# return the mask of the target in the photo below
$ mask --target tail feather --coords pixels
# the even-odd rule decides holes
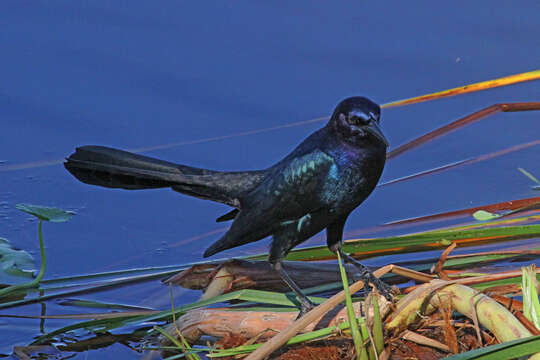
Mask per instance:
[[[76,152],[69,157],[64,164],[67,170],[82,182],[90,184],[113,188],[136,189],[143,189],[167,187],[186,181],[185,176],[202,174],[204,170],[176,164],[124,151],[100,146],[85,146],[76,148]]]
[[[221,202],[239,209],[242,195],[249,191],[261,182],[264,177],[264,171],[231,172],[222,172],[197,168],[156,159],[116,149],[100,146],[84,146],[78,148],[66,161],[64,165],[69,172],[82,182],[89,184],[112,188],[120,188],[133,190],[169,187],[176,191],[201,198]]]

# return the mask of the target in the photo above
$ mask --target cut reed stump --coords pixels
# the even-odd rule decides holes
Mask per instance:
[[[284,330],[294,322],[298,315],[298,311],[288,312],[260,311],[239,310],[233,311],[226,308],[215,308],[192,310],[179,318],[175,324],[170,324],[167,330],[172,334],[180,332],[185,339],[191,343],[197,341],[201,336],[205,335],[219,338],[228,337],[241,337],[249,339],[255,338],[262,340],[271,337]],[[323,315],[305,327],[300,333],[306,333],[321,328],[337,325],[348,320],[346,308],[340,307],[328,313]],[[369,319],[373,319],[373,308],[365,306],[364,302],[357,302],[353,304],[357,317],[365,316]],[[390,303],[381,295],[379,300],[381,315],[385,316],[390,310]]]
[[[172,277],[165,280],[165,282],[179,285],[185,288],[196,290],[208,290],[213,282],[218,282],[221,293],[225,293],[248,288],[259,290],[283,292],[290,290],[288,286],[284,283],[278,273],[273,270],[267,261],[253,261],[233,259],[219,263],[196,265]],[[341,281],[337,264],[327,263],[285,262],[284,267],[293,280],[302,288],[307,288]],[[351,265],[346,265],[348,279],[356,279],[358,274],[357,269]],[[220,295],[220,291],[207,294],[204,298]]]

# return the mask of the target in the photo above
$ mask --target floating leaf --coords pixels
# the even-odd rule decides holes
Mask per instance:
[[[7,239],[0,238],[0,278],[2,283],[8,283],[8,275],[13,276],[32,277],[34,273],[34,266],[33,257],[25,251],[14,249]]]
[[[502,215],[493,213],[483,210],[479,210],[475,212],[474,211],[473,216],[474,218],[479,221],[486,221],[494,219],[501,217],[501,216]]]
[[[452,241],[444,238],[441,238],[440,243],[440,244],[444,246],[448,246],[452,244]]]
[[[18,209],[34,216],[41,220],[53,222],[65,222],[70,220],[75,213],[71,211],[67,211],[56,208],[36,205],[26,204],[17,204],[16,207]]]

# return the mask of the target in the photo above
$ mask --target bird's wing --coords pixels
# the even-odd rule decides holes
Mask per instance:
[[[265,179],[249,196],[249,212],[277,215],[277,220],[290,220],[299,218],[328,204],[325,194],[327,187],[337,178],[337,167],[333,158],[319,149],[315,150],[302,156],[292,159]]]
[[[315,150],[302,156],[292,159],[281,166],[273,169],[273,173],[268,175],[258,186],[243,199],[243,206],[229,230],[224,236],[209,247],[203,256],[207,257],[224,250],[259,240],[273,233],[276,227],[294,221],[298,221],[305,216],[321,210],[329,205],[325,192],[330,185],[335,184],[333,180],[337,175],[337,167],[332,157],[319,150]]]

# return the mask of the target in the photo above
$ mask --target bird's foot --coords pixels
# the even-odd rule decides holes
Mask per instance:
[[[300,318],[316,306],[302,291],[298,286],[289,276],[282,266],[281,260],[280,260],[272,264],[273,268],[279,273],[283,281],[288,284],[292,291],[294,292],[300,303],[300,311],[296,319]]]
[[[363,265],[355,259],[345,253],[341,251],[340,254],[345,260],[347,262],[355,266],[359,270],[359,274],[358,278],[364,281],[364,289],[366,293],[368,293],[369,285],[372,284],[374,288],[376,288],[388,301],[392,301],[393,297],[393,294],[399,292],[375,276],[367,267]]]
[[[360,274],[361,279],[363,279],[364,283],[364,288],[367,294],[370,284],[381,294],[389,301],[392,301],[394,292],[393,288],[378,278],[370,271],[367,268],[363,267]]]
[[[307,313],[317,306],[317,305],[312,302],[306,297],[305,299],[299,299],[301,303],[300,311],[299,312],[295,320],[297,320],[304,316]]]

